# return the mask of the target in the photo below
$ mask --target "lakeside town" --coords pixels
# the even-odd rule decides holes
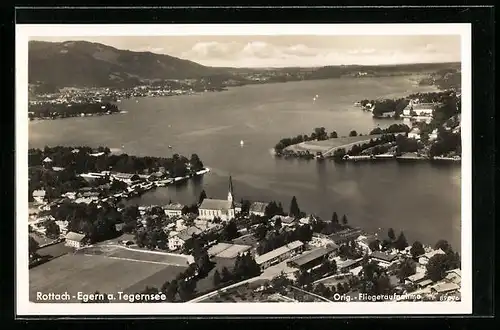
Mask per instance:
[[[29,159],[30,212],[29,219],[30,294],[31,301],[49,301],[42,292],[87,292],[72,300],[80,302],[111,302],[109,292],[121,292],[142,299],[156,297],[165,302],[212,302],[273,301],[292,302],[315,301],[460,301],[460,256],[444,239],[437,242],[408,242],[403,232],[389,228],[387,236],[368,232],[352,225],[348,215],[338,215],[334,210],[331,219],[324,219],[300,209],[298,200],[294,196],[287,209],[278,201],[237,201],[232,179],[228,178],[227,197],[220,199],[209,198],[204,190],[191,205],[183,205],[175,201],[166,201],[164,205],[137,206],[124,204],[123,200],[147,190],[185,180],[193,180],[209,172],[197,155],[193,154],[190,159],[179,155],[168,158],[140,157],[113,154],[108,148],[70,147],[47,147],[42,150],[31,149]],[[77,279],[85,275],[84,283]]]

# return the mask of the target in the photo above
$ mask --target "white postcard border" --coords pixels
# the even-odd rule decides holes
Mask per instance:
[[[407,315],[440,314],[447,315],[472,313],[472,137],[471,52],[471,24],[465,24],[242,24],[232,25],[229,29],[227,24],[160,25],[144,24],[111,25],[45,24],[38,25],[18,24],[16,28],[16,131],[15,179],[16,209],[16,312],[17,316],[64,315],[221,315],[375,315],[394,314]],[[138,304],[110,303],[106,304],[36,303],[29,301],[29,278],[27,245],[28,233],[25,222],[18,219],[28,219],[28,154],[28,122],[27,118],[28,98],[28,37],[55,36],[69,36],[73,37],[94,36],[236,35],[278,35],[457,35],[461,36],[462,86],[462,180],[461,227],[462,283],[460,302],[412,302],[298,303],[294,304],[274,303],[160,303]]]

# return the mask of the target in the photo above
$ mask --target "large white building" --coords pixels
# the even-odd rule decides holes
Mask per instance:
[[[229,185],[228,196],[226,200],[214,199],[205,198],[201,204],[199,208],[199,218],[206,220],[214,220],[215,218],[219,218],[224,221],[229,221],[235,217],[235,206],[233,198],[233,191],[232,180],[230,176],[229,181]]]
[[[403,116],[419,116],[432,117],[436,106],[436,104],[432,103],[419,103],[418,100],[410,100],[409,104],[408,105],[403,111]]]
[[[80,248],[84,245],[86,236],[85,234],[81,234],[73,232],[69,232],[66,236],[66,240],[65,245],[68,246],[79,249]]]

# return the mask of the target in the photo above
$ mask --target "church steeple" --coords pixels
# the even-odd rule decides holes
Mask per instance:
[[[229,200],[232,204],[234,202],[233,189],[232,178],[230,175],[229,179],[228,196],[228,202]]]

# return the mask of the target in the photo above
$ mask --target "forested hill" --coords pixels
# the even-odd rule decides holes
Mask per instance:
[[[148,52],[136,52],[123,50],[97,43],[82,41],[52,42],[30,41],[29,46],[29,83],[42,82],[58,86],[99,87],[132,86],[158,79],[177,79],[198,78],[206,76],[225,74],[226,70],[204,66],[194,62],[170,56]]]

